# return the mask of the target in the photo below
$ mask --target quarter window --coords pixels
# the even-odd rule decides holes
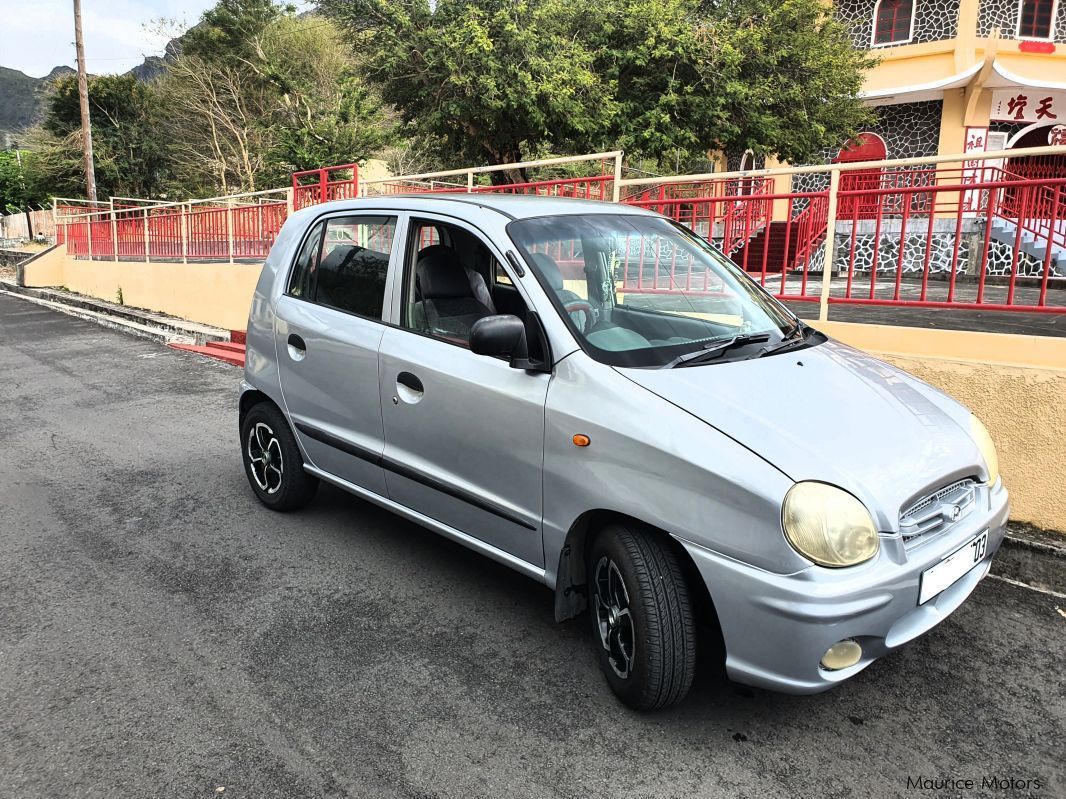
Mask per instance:
[[[323,223],[319,223],[313,228],[304,243],[294,265],[287,291],[292,296],[314,301],[314,283],[317,272],[317,265],[322,241]]]
[[[288,293],[324,306],[374,319],[382,319],[387,272],[396,229],[396,218],[384,216],[353,216],[333,218],[318,224],[305,242],[295,263]]]
[[[1022,0],[1020,4],[1018,30],[1019,38],[1050,39],[1053,34],[1053,16],[1055,0]]]
[[[904,43],[910,41],[913,16],[913,0],[880,0],[874,7],[873,45],[886,45],[896,43]]]

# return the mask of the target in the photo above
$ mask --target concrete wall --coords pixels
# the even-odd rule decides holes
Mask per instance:
[[[26,286],[62,286],[79,293],[114,302],[121,287],[124,305],[163,312],[170,315],[227,329],[244,330],[252,297],[261,269],[261,264],[198,263],[81,261],[67,257],[62,247],[26,267],[25,280]]]
[[[966,405],[984,422],[996,443],[1002,477],[1011,495],[1012,519],[1066,533],[1066,493],[1063,489],[1063,477],[1066,473],[1066,339],[1058,338],[880,326],[823,321],[815,326],[840,340],[880,356],[942,390]]]

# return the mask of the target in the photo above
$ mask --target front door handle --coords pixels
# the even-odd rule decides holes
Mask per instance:
[[[424,387],[422,381],[412,373],[404,371],[397,376],[396,385],[397,396],[393,398],[395,405],[398,399],[402,399],[405,403],[414,404],[420,401],[424,395]]]

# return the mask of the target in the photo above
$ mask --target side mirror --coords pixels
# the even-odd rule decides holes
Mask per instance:
[[[528,360],[528,349],[525,325],[516,315],[495,315],[481,318],[471,327],[470,346],[472,352],[481,355],[509,357],[512,361],[519,360]]]

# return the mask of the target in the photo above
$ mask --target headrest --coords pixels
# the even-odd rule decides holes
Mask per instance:
[[[562,273],[554,259],[545,253],[538,252],[531,255],[542,275],[551,287],[556,290],[560,290],[564,288],[564,281]]]
[[[457,255],[451,248],[443,247],[433,252],[420,254],[416,269],[416,275],[422,299],[443,299],[473,296],[468,276]]]
[[[416,265],[422,261],[426,257],[437,254],[443,251],[454,253],[454,249],[449,246],[444,244],[433,244],[421,249],[418,253],[416,261]]]

